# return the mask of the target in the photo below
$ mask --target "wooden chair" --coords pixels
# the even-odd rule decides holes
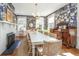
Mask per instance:
[[[28,51],[28,55],[31,56],[32,54],[32,45],[29,33],[27,35],[27,41]]]
[[[61,47],[62,43],[60,42],[44,42],[44,44],[39,47],[38,45],[37,50],[37,55],[40,56],[55,56],[61,54],[61,50],[62,46]],[[43,50],[41,52],[38,50],[39,48]]]
[[[45,42],[44,50],[45,52],[44,51],[45,54],[43,55],[52,56],[59,55],[61,53],[62,43],[60,42]],[[47,48],[47,49],[46,50],[46,48]],[[47,52],[46,53],[46,51],[47,51]]]
[[[53,33],[49,33],[49,36],[56,38],[57,38],[57,34]]]
[[[36,45],[35,48],[35,56],[43,56],[43,44],[38,44],[40,45]]]

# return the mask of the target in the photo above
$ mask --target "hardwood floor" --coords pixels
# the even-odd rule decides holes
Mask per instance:
[[[17,51],[16,56],[28,56],[27,49],[27,43],[25,42],[27,42],[26,38],[22,38],[24,39],[19,39],[22,41],[21,45]]]
[[[72,55],[75,56],[79,56],[79,50],[75,48],[67,48],[67,47],[63,45],[62,48],[61,56],[68,56]],[[27,51],[28,53],[27,49],[26,38],[24,38],[23,40],[22,38],[22,43],[18,50],[17,51],[16,56],[28,56],[28,55]],[[67,55],[64,55],[65,54]]]
[[[63,45],[62,48],[62,53],[69,53],[75,56],[79,56],[79,49],[73,48],[69,47],[71,48],[67,48],[67,47]]]

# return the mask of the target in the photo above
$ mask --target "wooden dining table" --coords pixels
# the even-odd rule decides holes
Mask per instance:
[[[44,41],[46,41],[46,42],[52,42],[52,43],[54,42],[55,43],[55,42],[60,42],[61,43],[61,45],[58,45],[61,46],[62,45],[62,41],[55,38],[54,37],[50,37],[50,36],[43,34],[39,32],[28,32],[30,36],[31,42],[32,43],[32,55],[35,56],[35,45],[44,44]],[[57,44],[57,43],[56,44]],[[51,47],[50,47],[51,48]]]

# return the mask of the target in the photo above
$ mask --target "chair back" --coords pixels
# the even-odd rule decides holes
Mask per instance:
[[[31,56],[32,56],[32,45],[29,33],[27,33],[27,43],[28,47],[27,45],[28,51],[28,55]]]
[[[43,46],[43,55],[51,56],[58,55],[62,52],[61,51],[62,45],[61,47],[62,43],[60,42],[45,42],[45,44]]]

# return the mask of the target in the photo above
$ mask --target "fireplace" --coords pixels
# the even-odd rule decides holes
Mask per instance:
[[[7,36],[7,49],[9,49],[15,41],[15,35],[12,31],[11,33],[8,33]]]

